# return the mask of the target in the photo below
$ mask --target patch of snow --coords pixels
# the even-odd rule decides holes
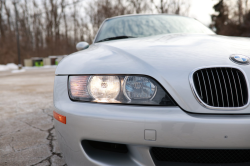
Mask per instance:
[[[11,73],[16,73],[25,72],[25,69],[20,69],[22,70],[12,70]]]
[[[0,65],[0,71],[5,71],[9,69],[5,66],[7,65]]]
[[[13,63],[9,63],[6,65],[0,65],[0,71],[13,70],[17,70],[18,68],[19,67],[15,64]]]
[[[5,66],[9,69],[12,70],[17,70],[18,68],[19,67],[15,64],[13,63],[9,63]]]

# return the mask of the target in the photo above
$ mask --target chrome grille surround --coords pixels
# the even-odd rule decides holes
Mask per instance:
[[[248,107],[250,103],[249,94],[250,94],[248,86],[249,86],[248,78],[247,78],[246,74],[241,68],[233,66],[205,66],[207,67],[202,67],[194,69],[190,74],[189,77],[189,82],[193,93],[198,102],[204,107],[211,110],[218,110],[223,111],[221,110],[229,111],[242,110]],[[215,106],[209,104],[202,100],[197,91],[195,87],[194,78],[193,79],[194,75],[195,72],[204,70],[205,69],[234,69],[239,70],[244,77],[245,79],[246,88],[245,88],[247,92],[247,102],[245,102],[243,106],[237,107],[225,105],[221,106]],[[218,84],[221,86],[215,86],[214,89],[215,87],[216,98],[211,100],[214,102],[216,99],[218,102],[218,94],[216,93],[221,93],[222,99],[220,100],[228,100],[227,98],[223,99],[222,88],[222,87],[225,83],[225,87],[226,93],[233,93],[232,88],[232,87],[236,85],[235,83],[229,82],[230,86],[231,86],[230,91],[231,92],[227,92],[226,82],[224,82],[225,80],[223,73],[222,71],[222,74],[223,78],[218,79],[218,80],[222,80],[224,81]],[[208,92],[206,89],[208,86],[211,90],[211,82],[214,81],[214,74],[211,75],[213,76],[209,79],[209,76],[207,79],[209,80],[207,83],[207,85],[205,85],[205,93],[206,97],[208,97],[208,93],[211,93],[212,94],[212,92]],[[203,73],[200,77],[204,80],[205,75],[204,77]],[[213,95],[211,95],[213,99]],[[234,96],[232,95],[231,95],[232,97]],[[237,97],[239,96],[237,95],[236,95]],[[210,79],[213,78],[212,80]]]

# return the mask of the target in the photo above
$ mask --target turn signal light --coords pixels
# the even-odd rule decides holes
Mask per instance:
[[[57,113],[54,111],[53,110],[53,115],[55,119],[62,123],[66,124],[66,116],[61,115]]]

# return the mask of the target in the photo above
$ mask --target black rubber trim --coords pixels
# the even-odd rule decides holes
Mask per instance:
[[[87,144],[91,146],[92,148],[105,151],[109,151],[119,153],[128,153],[129,149],[128,151],[127,145],[123,144],[115,143],[104,142],[89,140],[84,140],[82,141],[81,141],[83,148],[85,143],[86,144]]]
[[[246,163],[250,163],[250,149],[188,149],[172,148],[152,147],[150,151],[151,154],[154,160],[155,161],[168,162],[183,163],[204,164],[229,164]]]

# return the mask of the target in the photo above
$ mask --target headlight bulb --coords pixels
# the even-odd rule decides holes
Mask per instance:
[[[92,97],[96,99],[96,100],[105,101],[113,100],[119,95],[120,89],[120,81],[118,77],[116,76],[91,76],[89,80],[88,90]]]
[[[124,84],[124,88],[123,90],[124,94],[128,100],[135,100],[144,99],[149,100],[153,99],[155,95],[157,90],[157,86],[154,85],[149,79],[145,77],[131,76],[127,76],[125,79]]]

